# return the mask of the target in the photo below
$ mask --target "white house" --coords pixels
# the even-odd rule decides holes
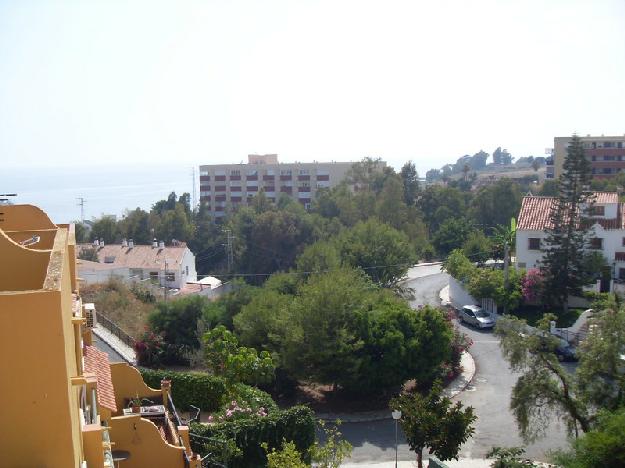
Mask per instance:
[[[78,245],[78,253],[85,249],[96,249],[99,267],[94,267],[93,262],[87,262],[80,260],[78,267],[78,274],[86,280],[90,277],[101,278],[103,282],[113,275],[112,271],[121,272],[117,276],[131,280],[149,280],[169,288],[181,289],[187,282],[193,282],[197,280],[194,254],[187,248],[186,243],[176,241],[171,245],[165,246],[163,242],[157,243],[156,241],[151,245],[136,245],[130,240],[121,244],[103,245],[99,243]],[[93,274],[94,270],[98,270],[98,274]],[[106,265],[111,269],[101,268]]]
[[[619,202],[617,193],[609,192],[594,192],[594,199],[590,216],[592,225],[588,239],[589,249],[595,250],[603,254],[608,264],[612,266],[613,275],[615,279],[625,280],[625,204]],[[527,196],[523,198],[517,225],[516,240],[516,264],[518,268],[537,268],[542,257],[541,247],[546,236],[545,230],[550,226],[550,215],[555,206],[556,197]]]

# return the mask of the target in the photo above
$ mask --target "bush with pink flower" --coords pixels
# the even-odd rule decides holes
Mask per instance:
[[[544,285],[544,277],[542,273],[539,269],[529,269],[527,272],[521,282],[521,287],[523,299],[527,303],[535,303],[541,296]]]

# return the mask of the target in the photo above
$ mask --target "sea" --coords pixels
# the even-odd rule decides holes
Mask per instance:
[[[81,220],[81,201],[85,221],[105,215],[113,215],[120,219],[126,210],[132,210],[138,207],[147,210],[158,200],[165,199],[173,190],[178,196],[187,191],[192,195],[194,183],[199,198],[199,168],[195,167],[195,179],[193,175],[193,167],[189,165],[135,165],[117,164],[105,166],[89,166],[26,168],[0,168],[0,194],[17,193],[16,197],[9,197],[10,202],[16,204],[33,204],[43,209],[54,223],[60,224]]]
[[[43,209],[54,223],[60,224],[82,220],[90,220],[105,215],[112,215],[120,219],[127,210],[133,210],[138,207],[148,211],[157,200],[165,199],[173,191],[179,196],[187,191],[193,197],[194,185],[196,192],[196,204],[199,199],[199,165],[194,167],[189,164],[130,164],[120,163],[107,165],[76,165],[69,167],[0,167],[0,194],[16,193],[17,197],[10,197],[10,202],[16,204],[33,204]],[[424,175],[429,162],[422,160],[416,162],[419,173]],[[386,161],[398,171],[405,160]]]

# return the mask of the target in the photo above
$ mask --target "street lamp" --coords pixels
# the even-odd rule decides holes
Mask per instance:
[[[402,414],[400,410],[396,410],[392,411],[392,418],[394,419],[395,423],[395,468],[397,468],[398,458],[398,421],[401,417]]]

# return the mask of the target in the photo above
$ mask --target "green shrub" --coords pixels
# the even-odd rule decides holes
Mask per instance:
[[[160,388],[160,383],[163,378],[171,379],[172,383],[172,398],[177,409],[184,411],[188,410],[191,404],[198,407],[205,411],[216,411],[220,409],[227,397],[226,383],[223,378],[214,376],[199,372],[181,372],[165,370],[156,370],[140,368],[140,371],[146,384],[153,388]]]
[[[237,419],[210,425],[191,423],[191,443],[193,451],[203,456],[210,452],[216,460],[225,461],[230,468],[245,467],[263,467],[267,465],[267,458],[266,453],[261,444],[265,443],[268,450],[281,448],[284,440],[294,442],[298,452],[305,454],[315,441],[315,422],[314,415],[311,409],[303,406],[296,406],[287,410],[270,413],[266,416],[251,416],[245,419]],[[234,450],[227,444],[227,440],[234,440],[238,450]]]

